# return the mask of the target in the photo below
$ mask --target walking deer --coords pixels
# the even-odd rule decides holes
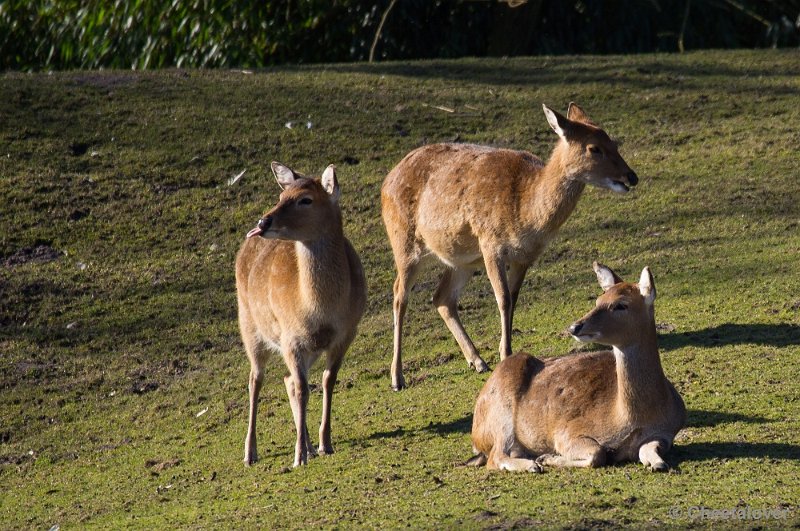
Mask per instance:
[[[569,333],[582,342],[595,342],[612,346],[612,351],[589,352],[542,360],[522,353],[511,356],[499,364],[480,392],[475,406],[472,430],[473,451],[478,454],[467,463],[476,466],[486,464],[490,469],[540,471],[543,465],[582,467],[598,467],[608,463],[638,460],[655,472],[669,469],[662,455],[670,449],[676,433],[685,425],[686,413],[683,400],[664,374],[658,352],[654,315],[655,285],[649,269],[645,267],[637,284],[624,282],[608,267],[595,263],[594,269],[604,293],[597,299],[595,308],[569,327]]]
[[[249,231],[236,259],[236,278],[240,332],[250,364],[249,389],[250,412],[245,447],[244,462],[249,465],[258,459],[256,440],[256,417],[266,361],[271,351],[280,352],[289,371],[284,380],[297,432],[294,467],[307,463],[308,456],[317,454],[310,439],[306,424],[306,412],[309,393],[307,378],[310,367],[323,352],[326,357],[326,368],[323,373],[323,407],[319,438],[319,454],[333,454],[330,423],[332,392],[343,357],[354,337],[366,303],[365,277],[358,255],[344,235],[338,202],[340,191],[333,164],[326,169],[320,180],[305,178],[282,164],[273,161],[272,170],[282,190],[278,204],[260,219],[256,227]]]
[[[435,306],[464,354],[468,364],[479,372],[489,370],[459,320],[457,308],[461,290],[476,270],[485,266],[499,309],[501,326],[500,360],[512,354],[511,335],[513,314],[525,274],[573,210],[587,183],[621,193],[628,192],[639,180],[620,155],[615,142],[574,103],[570,103],[566,117],[543,105],[547,121],[560,138],[547,164],[528,152],[465,144],[437,144],[424,146],[409,153],[387,176],[382,187],[382,214],[393,252],[397,271],[393,292],[394,344],[391,372],[392,386],[397,391],[405,386],[402,370],[402,330],[409,292],[421,267],[437,258],[447,266],[433,298]]]

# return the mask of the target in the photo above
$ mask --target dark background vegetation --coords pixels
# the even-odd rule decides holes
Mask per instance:
[[[244,2],[225,0],[5,0],[0,2],[0,68],[29,70],[91,68],[230,67],[261,67],[274,64],[358,61],[368,59],[383,16],[387,15],[374,49],[374,59],[451,58],[465,56],[502,56],[544,54],[609,54],[715,48],[798,46],[799,0],[530,0],[512,8],[508,2],[491,0],[319,0]]]

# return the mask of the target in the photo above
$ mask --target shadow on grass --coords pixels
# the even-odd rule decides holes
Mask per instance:
[[[427,432],[438,435],[445,435],[457,433],[470,433],[472,428],[472,416],[470,416],[444,423],[432,423],[419,431]]]
[[[682,444],[676,445],[671,452],[674,461],[678,463],[690,461],[702,461],[716,459],[745,458],[764,458],[800,461],[800,445],[785,443],[764,443],[726,442],[709,442]]]
[[[758,443],[720,441],[716,442],[704,442],[675,445],[670,453],[678,464],[685,461],[701,461],[715,459],[744,458],[759,458],[800,460],[800,445],[785,443]],[[756,424],[771,422],[771,420],[760,416],[750,416],[736,413],[696,410],[687,410],[687,427],[710,427],[722,424],[737,422]]]
[[[424,427],[411,429],[398,428],[390,431],[383,431],[375,432],[367,438],[371,439],[384,439],[425,433],[444,436],[445,435],[461,433],[466,434],[470,433],[472,425],[472,416],[470,416],[448,422],[434,423],[433,422]]]
[[[723,424],[738,422],[742,422],[750,424],[758,424],[771,422],[771,420],[760,416],[750,416],[737,413],[732,413],[716,411],[692,410],[687,410],[687,427],[692,427],[696,428],[705,427],[711,427]]]
[[[325,65],[325,70],[343,73],[376,74],[415,78],[439,79],[451,82],[480,82],[498,86],[509,85],[525,85],[538,87],[568,83],[573,85],[594,84],[600,81],[642,89],[661,88],[665,82],[677,83],[684,89],[690,88],[704,90],[708,83],[707,78],[726,78],[737,79],[737,85],[730,90],[739,93],[758,92],[763,79],[774,77],[776,72],[768,67],[755,68],[750,65],[728,65],[690,62],[682,64],[666,61],[643,61],[634,66],[620,67],[613,58],[608,58],[565,56],[533,61],[523,59],[498,61],[477,60],[464,60],[457,62],[438,60],[415,62],[356,63]],[[782,94],[790,94],[793,88],[775,85],[770,89]],[[800,69],[790,68],[778,73],[787,77],[800,74]]]
[[[754,344],[777,347],[785,347],[793,345],[800,345],[800,326],[793,324],[725,324],[701,330],[674,334],[659,335],[659,347],[663,350],[672,350],[690,346],[712,347],[745,344]]]

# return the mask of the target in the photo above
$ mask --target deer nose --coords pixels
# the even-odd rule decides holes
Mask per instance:
[[[266,216],[265,218],[261,218],[258,223],[258,227],[262,232],[268,230],[271,225],[273,220],[272,216]]]
[[[635,186],[638,182],[638,177],[634,171],[630,171],[627,175],[627,178],[631,186]]]
[[[579,322],[576,322],[569,326],[568,331],[572,336],[578,335],[580,331],[583,327],[583,323]]]

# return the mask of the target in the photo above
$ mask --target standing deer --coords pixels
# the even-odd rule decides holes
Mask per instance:
[[[485,266],[499,309],[501,326],[500,359],[504,359],[512,353],[511,336],[513,314],[525,274],[573,210],[587,183],[623,194],[638,183],[638,178],[621,157],[615,143],[575,103],[570,103],[566,117],[542,105],[548,122],[560,138],[547,164],[528,152],[465,144],[436,144],[421,147],[411,152],[387,175],[382,187],[382,215],[393,251],[397,272],[393,293],[394,345],[391,371],[392,387],[397,391],[405,386],[402,370],[402,330],[409,292],[421,267],[437,258],[447,266],[433,297],[435,306],[459,345],[469,365],[481,373],[489,369],[461,324],[457,310],[459,294],[475,270]]]
[[[240,331],[250,364],[249,389],[250,412],[245,448],[244,462],[249,465],[257,461],[256,424],[259,391],[262,385],[265,364],[271,351],[280,352],[289,371],[284,380],[294,419],[297,435],[293,466],[307,463],[308,456],[317,454],[310,439],[306,424],[306,412],[309,393],[307,378],[309,369],[321,354],[325,352],[327,365],[323,375],[323,407],[319,438],[319,454],[333,454],[330,424],[332,392],[343,357],[354,337],[366,304],[366,288],[363,270],[357,254],[343,233],[341,214],[338,202],[340,192],[333,164],[326,169],[320,180],[305,178],[282,164],[272,162],[272,170],[282,190],[278,204],[258,221],[257,227],[249,231],[236,259],[236,280]]]
[[[473,451],[478,454],[467,463],[476,466],[486,464],[489,469],[541,471],[543,465],[562,467],[598,467],[608,463],[638,460],[655,472],[669,469],[662,456],[671,446],[677,432],[685,425],[686,413],[683,400],[664,374],[659,357],[654,316],[655,284],[648,268],[643,269],[638,284],[624,282],[609,268],[594,262],[594,269],[604,293],[597,299],[595,308],[569,327],[569,332],[580,341],[612,345],[612,351],[589,352],[542,360],[521,353],[511,356],[499,364],[480,392],[475,406],[472,430]]]

